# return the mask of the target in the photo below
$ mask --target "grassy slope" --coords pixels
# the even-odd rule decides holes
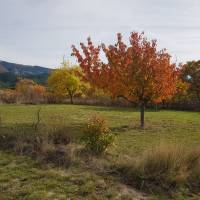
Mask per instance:
[[[22,156],[16,156],[11,154],[0,152],[0,199],[4,200],[63,200],[73,199],[74,200],[89,199],[87,200],[119,199],[130,199],[131,196],[135,199],[140,199],[141,195],[133,190],[126,187],[111,177],[110,178],[98,175],[89,170],[85,168],[81,168],[78,166],[72,166],[67,169],[63,169],[53,168],[51,165],[41,166],[37,163],[29,158]]]
[[[146,129],[142,131],[139,128],[139,113],[135,110],[131,109],[88,106],[54,105],[43,105],[41,113],[43,122],[47,122],[55,119],[56,115],[62,115],[71,132],[72,135],[76,136],[80,135],[80,131],[81,127],[92,114],[97,113],[103,115],[106,119],[113,132],[117,134],[117,139],[114,146],[108,151],[113,160],[123,158],[124,155],[135,156],[139,154],[144,150],[149,148],[161,142],[168,142],[185,143],[188,147],[200,145],[200,113],[190,112],[161,111],[157,112],[151,111],[146,112]],[[9,196],[15,199],[32,199],[44,199],[66,199],[66,196],[76,199],[117,199],[118,191],[124,190],[115,180],[98,175],[93,172],[86,169],[81,169],[77,166],[73,166],[69,169],[64,171],[50,168],[48,169],[42,169],[30,159],[24,157],[20,157],[4,153],[0,153],[0,159],[0,186],[2,197],[1,199],[9,199]],[[1,118],[3,126],[13,126],[16,124],[32,124],[36,117],[37,106],[7,105],[0,105],[0,112]],[[107,188],[105,192],[103,188]]]

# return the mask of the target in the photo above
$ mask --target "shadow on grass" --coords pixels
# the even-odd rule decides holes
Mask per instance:
[[[134,129],[136,129],[127,125],[121,125],[123,126],[114,127],[110,128],[112,132],[119,133],[129,131]]]
[[[88,105],[90,106],[80,108],[80,109],[85,110],[87,110],[99,112],[126,112],[124,113],[140,112],[140,108],[138,107],[113,107],[109,106],[111,107],[107,106],[108,107],[104,106],[106,107],[102,106],[96,106]],[[146,109],[145,112],[158,112],[162,110],[157,111],[154,109]]]
[[[108,112],[112,111],[113,112],[139,112],[139,108],[135,108],[127,107],[128,108],[122,107],[111,107],[95,106],[86,106],[88,107],[83,107],[79,109],[85,110],[89,110],[98,112],[99,111]]]

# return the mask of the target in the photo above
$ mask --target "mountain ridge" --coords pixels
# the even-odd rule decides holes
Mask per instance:
[[[48,73],[53,70],[51,69],[46,67],[35,65],[29,65],[21,64],[0,60],[0,66],[2,67],[9,72],[17,74],[35,74],[40,73],[38,74],[44,73]]]
[[[49,74],[50,74],[53,69],[52,69],[45,67],[34,65],[16,64],[18,63],[9,62],[1,60],[0,61],[0,87],[7,87],[7,88],[11,87],[15,87],[16,83],[19,78],[26,78],[31,79],[40,84],[46,84],[47,79]]]

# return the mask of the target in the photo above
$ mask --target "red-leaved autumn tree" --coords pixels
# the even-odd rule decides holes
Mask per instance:
[[[166,49],[158,50],[156,40],[147,40],[143,33],[132,32],[129,39],[130,43],[128,46],[123,42],[121,33],[117,33],[117,40],[116,44],[107,46],[105,44],[95,47],[89,37],[87,40],[87,44],[80,43],[82,54],[73,44],[72,49],[72,56],[76,57],[84,73],[84,79],[94,86],[101,89],[112,97],[122,97],[130,102],[139,103],[141,110],[141,127],[144,128],[144,114],[145,108],[148,103],[158,103],[172,97],[176,90],[176,84],[178,77],[178,71],[175,64],[171,64],[170,60],[170,56],[167,52]],[[100,56],[100,52],[102,49],[108,61],[101,60]]]

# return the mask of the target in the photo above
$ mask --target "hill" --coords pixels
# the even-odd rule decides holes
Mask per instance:
[[[4,61],[0,61],[0,86],[3,87],[14,87],[16,83],[19,78],[26,78],[31,79],[40,84],[45,84],[49,74],[49,73],[53,70],[48,68],[39,66],[26,65],[13,63],[8,62]]]

